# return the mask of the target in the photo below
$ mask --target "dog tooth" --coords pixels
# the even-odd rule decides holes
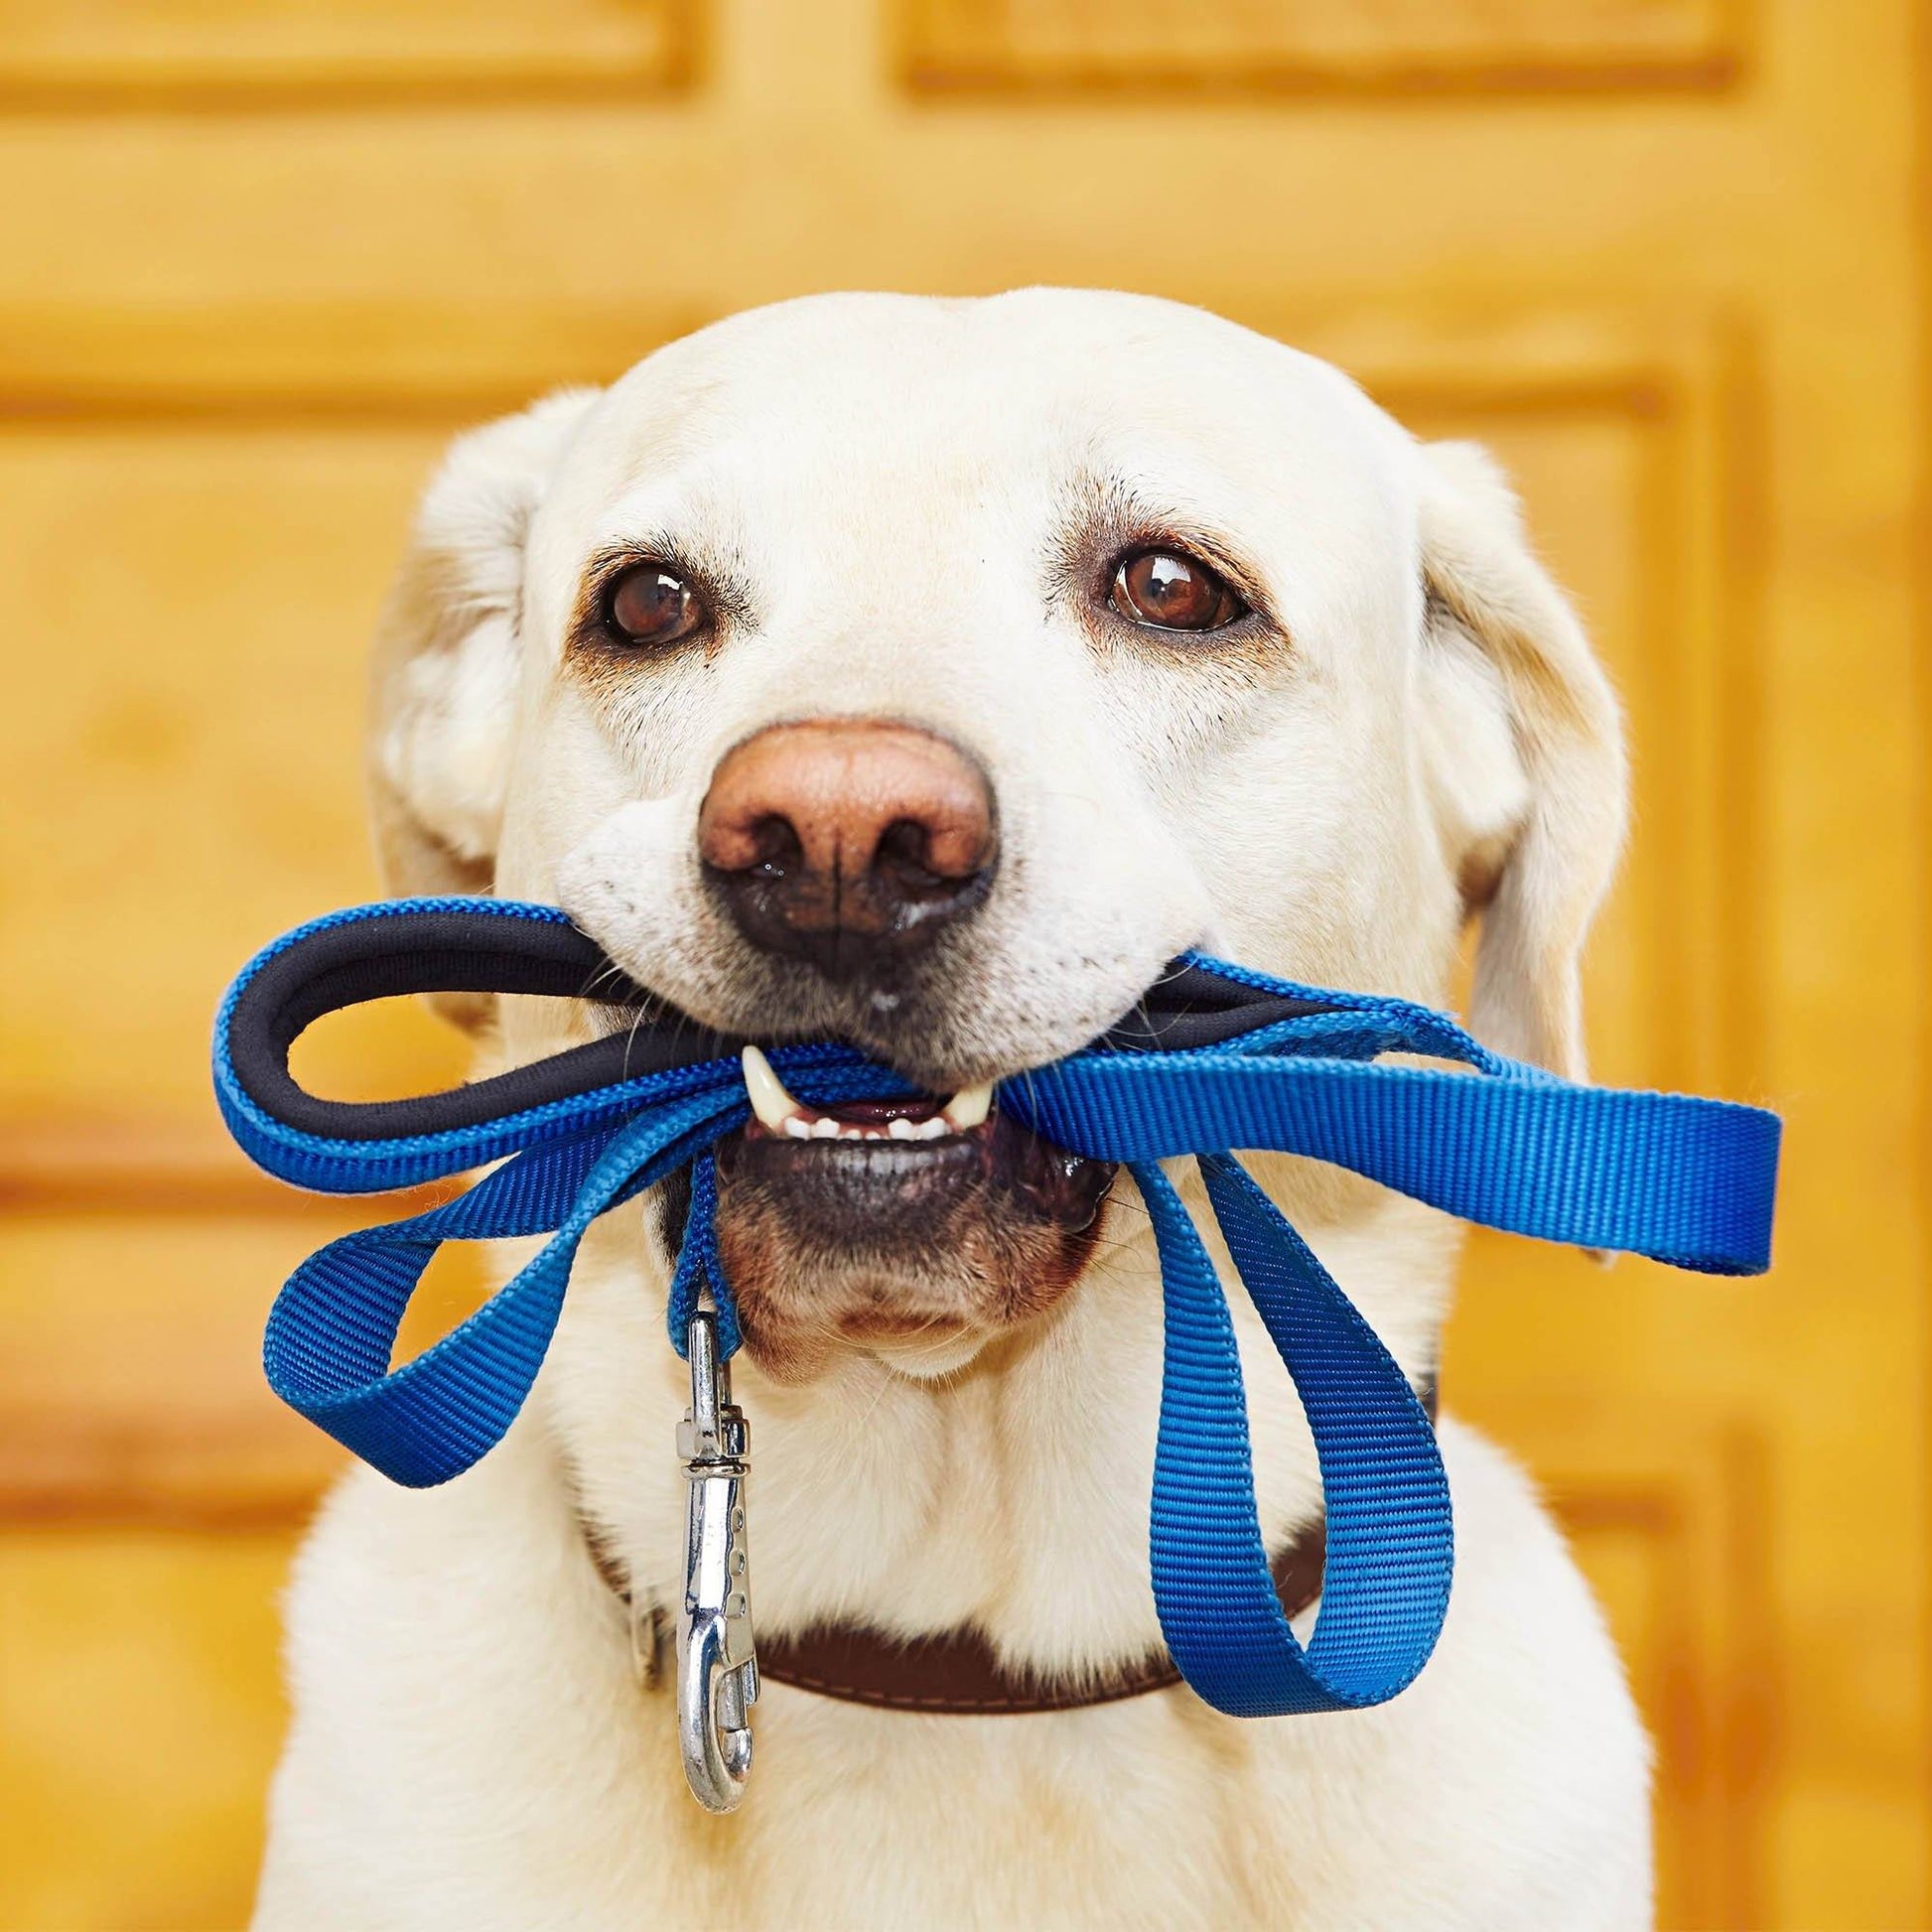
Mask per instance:
[[[942,1116],[954,1131],[965,1132],[983,1125],[991,1110],[993,1091],[992,1082],[983,1082],[955,1094],[942,1111]]]
[[[890,1137],[898,1140],[909,1140],[917,1137],[917,1131],[914,1122],[903,1117],[896,1117],[890,1122],[887,1132]]]
[[[788,1131],[790,1121],[798,1116],[801,1111],[759,1047],[748,1044],[742,1051],[742,1066],[752,1107],[760,1124],[772,1132]]]

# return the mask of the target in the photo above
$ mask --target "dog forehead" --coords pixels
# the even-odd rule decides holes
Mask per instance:
[[[651,497],[668,479],[810,522],[868,507],[917,513],[1062,489],[1070,479],[1115,481],[1225,516],[1265,504],[1323,524],[1384,515],[1403,491],[1405,436],[1334,367],[1210,314],[1160,299],[1097,291],[1034,290],[971,300],[867,295],[811,297],[742,314],[671,345],[636,365],[598,404],[551,490],[563,521],[595,520],[625,498]]]

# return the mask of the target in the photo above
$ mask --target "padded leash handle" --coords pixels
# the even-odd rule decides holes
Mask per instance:
[[[741,1043],[681,1019],[676,1026],[656,1024],[667,1013],[555,907],[469,899],[428,899],[359,907],[313,922],[266,948],[235,980],[217,1021],[217,1085],[285,1129],[326,1140],[364,1144],[438,1139],[484,1127],[638,1076],[735,1056]],[[326,1015],[376,1000],[428,993],[523,994],[582,1000],[631,1011],[648,1024],[626,1025],[609,1036],[495,1076],[437,1093],[381,1102],[345,1102],[314,1096],[296,1082],[288,1066],[291,1047],[305,1030]]]
[[[704,1027],[643,990],[557,907],[491,898],[438,897],[373,903],[326,915],[277,939],[250,961],[227,990],[214,1026],[213,1081],[230,1133],[257,1164],[291,1183],[334,1192],[381,1191],[464,1171],[550,1136],[624,1116],[665,1093],[706,1085],[662,1077],[737,1061],[745,1039]],[[379,1102],[348,1102],[313,1095],[294,1079],[289,1062],[294,1041],[319,1018],[375,1000],[429,993],[531,995],[588,1001],[610,1010],[613,1028],[607,1036],[490,1077],[437,1093]],[[1194,1050],[1330,1010],[1309,992],[1228,975],[1192,959],[1176,963],[1096,1045],[1116,1051]],[[780,1071],[868,1065],[848,1048],[822,1045],[773,1049]],[[879,1069],[882,1096],[909,1090],[897,1077]]]

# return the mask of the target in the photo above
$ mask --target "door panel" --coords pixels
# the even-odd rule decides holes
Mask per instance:
[[[675,0],[500,0],[456,9],[443,0],[344,0],[320,7],[297,0],[149,0],[137,10],[89,0],[6,0],[0,7],[0,87],[24,103],[72,106],[135,102],[298,105],[307,101],[388,95],[411,100],[611,89],[633,95],[681,78],[690,51],[689,20]]]
[[[288,1529],[152,1530],[64,1526],[12,1529],[0,1542],[0,1731],[6,1738],[7,1796],[0,1831],[10,1924],[41,1929],[90,1924],[153,1932],[244,1922],[259,1844],[262,1786],[285,1717],[278,1679],[274,1619],[264,1608],[283,1582],[292,1537]]]
[[[1226,0],[920,0],[907,9],[906,64],[913,84],[928,87],[1143,87],[1180,75],[1193,84],[1220,88],[1626,87],[1637,84],[1715,85],[1730,75],[1737,58],[1737,10],[1723,0],[1316,0],[1262,6]]]
[[[357,1212],[261,1183],[225,1150],[206,1094],[206,1024],[222,981],[264,936],[375,889],[358,798],[362,652],[415,489],[449,433],[564,381],[601,378],[712,315],[812,287],[895,286],[964,294],[1035,280],[1139,287],[1206,304],[1337,360],[1422,435],[1477,437],[1502,457],[1624,696],[1637,785],[1630,849],[1587,966],[1591,1058],[1602,1078],[1771,1099],[1790,1119],[1777,1268],[1763,1283],[1719,1283],[1483,1236],[1471,1239],[1446,1355],[1445,1396],[1535,1471],[1598,1588],[1657,1741],[1661,1911],[1676,1925],[1903,1926],[1927,1915],[1922,715],[1917,679],[1925,95],[1921,22],[1902,0],[1607,0],[1344,6],[1329,0],[570,0],[564,7],[175,4],[129,11],[78,0],[0,0],[0,531],[12,699],[0,720],[0,1925],[227,1924],[244,1912],[278,1725],[274,1589],[335,1452],[268,1398],[255,1360],[261,1313],[285,1270]],[[344,1093],[456,1077],[460,1045],[403,1007],[342,1025],[309,1049],[312,1077]],[[476,1293],[460,1268],[441,1280],[425,1333]]]

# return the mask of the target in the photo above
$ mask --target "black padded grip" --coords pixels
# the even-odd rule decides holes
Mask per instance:
[[[269,957],[240,988],[230,1014],[226,1043],[240,1089],[267,1114],[292,1129],[335,1139],[381,1142],[466,1128],[640,1076],[738,1054],[746,1041],[707,1029],[638,986],[586,935],[568,924],[483,911],[400,909],[318,928]],[[586,1000],[622,1010],[625,1024],[609,1036],[477,1082],[431,1094],[374,1102],[332,1101],[307,1092],[290,1075],[289,1050],[306,1028],[327,1014],[378,999],[433,992],[522,994]],[[1322,1010],[1318,1003],[1263,993],[1193,964],[1176,964],[1094,1045],[1123,1051],[1182,1050],[1216,1043],[1282,1020]]]

